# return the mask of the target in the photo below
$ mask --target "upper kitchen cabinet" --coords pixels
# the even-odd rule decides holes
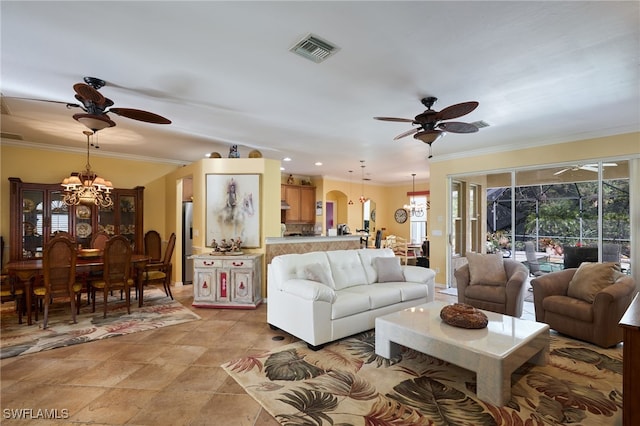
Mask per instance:
[[[45,246],[57,231],[68,232],[75,239],[76,243],[84,247],[90,247],[93,234],[102,231],[110,235],[123,235],[129,239],[135,253],[143,253],[143,195],[144,187],[137,187],[133,189],[114,189],[111,195],[115,205],[106,209],[91,205],[80,204],[75,206],[69,206],[64,203],[64,191],[60,184],[23,183],[19,178],[10,178],[10,257],[11,261],[41,257]]]
[[[288,210],[284,210],[284,221],[288,224],[315,224],[315,196],[316,188],[308,185],[283,185],[281,187],[281,194],[284,194],[284,199],[290,207]]]

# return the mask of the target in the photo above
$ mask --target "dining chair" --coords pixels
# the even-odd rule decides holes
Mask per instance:
[[[134,286],[134,282],[131,278],[131,259],[132,251],[130,243],[128,239],[122,235],[117,235],[109,239],[105,246],[103,257],[104,263],[102,279],[90,280],[89,284],[92,301],[92,312],[95,312],[96,290],[101,290],[103,293],[103,318],[106,318],[109,293],[113,290],[124,290],[127,309],[127,313],[130,314],[130,288]]]
[[[91,248],[100,249],[100,250],[104,250],[106,243],[110,238],[110,235],[103,231],[101,231],[96,233],[92,236],[91,243]]]
[[[147,263],[142,272],[142,285],[143,287],[154,282],[162,282],[166,295],[173,299],[170,287],[170,283],[172,267],[171,259],[175,247],[176,237],[175,233],[172,233],[169,238],[162,262],[160,263]],[[142,288],[139,297],[139,306],[143,306],[143,290]]]
[[[0,275],[0,303],[15,302],[15,310],[18,314],[18,323],[22,325],[22,316],[25,311],[24,289],[20,282],[16,277],[9,274],[3,274]]]
[[[39,300],[44,306],[44,312],[43,329],[46,329],[48,325],[48,319],[49,307],[53,299],[57,297],[69,298],[73,323],[76,323],[76,313],[79,313],[80,297],[80,293],[82,289],[82,284],[76,281],[76,266],[77,254],[75,242],[63,235],[57,235],[45,245],[43,256],[43,280],[35,285],[32,291],[37,303]],[[38,320],[38,310],[36,305],[35,315]]]
[[[150,230],[145,233],[144,238],[144,254],[150,257],[149,262],[153,263],[157,263],[162,262],[162,242],[160,234],[154,230]]]

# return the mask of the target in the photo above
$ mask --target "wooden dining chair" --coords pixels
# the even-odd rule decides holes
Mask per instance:
[[[94,233],[91,240],[91,248],[100,249],[100,250],[104,250],[106,243],[110,238],[110,235],[103,231],[99,231],[101,232]]]
[[[58,235],[48,242],[44,248],[43,259],[43,279],[41,284],[37,284],[32,290],[37,302],[41,301],[44,306],[44,312],[43,329],[47,329],[49,307],[55,297],[64,297],[69,299],[70,303],[73,323],[76,323],[76,314],[79,310],[80,298],[80,293],[82,288],[82,284],[76,281],[76,265],[77,255],[75,242],[63,235]],[[38,308],[35,309],[36,321],[38,318]]]
[[[15,302],[15,310],[18,314],[18,323],[22,325],[22,316],[25,311],[24,287],[15,276],[7,274],[0,274],[0,303]]]
[[[160,234],[154,230],[150,230],[145,233],[144,238],[144,254],[150,257],[149,262],[152,263],[157,263],[162,262],[162,242]]]
[[[171,274],[172,268],[171,258],[175,247],[176,239],[175,233],[172,233],[169,238],[165,252],[161,263],[150,263],[146,264],[142,272],[142,287],[146,286],[151,283],[156,282],[162,282],[166,295],[173,299],[170,287]],[[139,306],[143,306],[143,288],[141,288],[139,299]]]
[[[103,293],[103,318],[106,318],[109,293],[113,290],[123,290],[125,295],[127,311],[130,315],[130,288],[134,286],[134,282],[131,278],[131,259],[132,251],[130,243],[128,239],[120,234],[109,239],[105,246],[103,257],[104,263],[102,279],[92,280],[89,283],[92,302],[92,312],[95,312],[96,290],[101,290]]]

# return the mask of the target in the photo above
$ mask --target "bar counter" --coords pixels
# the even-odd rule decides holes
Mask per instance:
[[[268,265],[273,257],[284,254],[303,253],[317,251],[356,249],[360,248],[360,235],[354,234],[355,235],[332,236],[302,236],[280,237],[268,237],[265,239],[266,249],[265,263]]]

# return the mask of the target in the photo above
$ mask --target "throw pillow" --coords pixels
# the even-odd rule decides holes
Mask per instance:
[[[608,286],[613,284],[620,275],[620,264],[612,262],[602,263],[583,262],[578,268],[568,286],[567,295],[570,297],[583,300],[592,304],[595,299],[595,294]]]
[[[504,285],[507,281],[507,276],[504,267],[503,257],[501,253],[491,254],[482,254],[471,252],[467,252],[466,255],[469,266],[470,280],[469,285]]]
[[[332,288],[335,288],[335,284],[331,275],[320,263],[312,263],[304,266],[302,273],[302,278],[312,281],[319,282]]]
[[[376,257],[374,260],[374,267],[376,270],[378,278],[377,282],[381,283],[386,282],[405,282],[406,280],[403,273],[399,258],[395,257]]]

